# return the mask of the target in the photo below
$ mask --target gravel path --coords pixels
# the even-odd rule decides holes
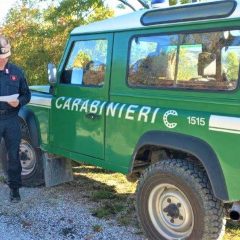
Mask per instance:
[[[114,219],[106,220],[100,219],[92,216],[91,211],[94,206],[84,195],[81,188],[67,184],[51,188],[23,188],[20,190],[22,201],[17,204],[12,204],[8,202],[9,191],[8,187],[0,182],[0,239],[5,240],[45,240],[75,239],[84,240],[122,240],[144,240],[143,235],[139,234],[139,230],[129,226],[128,227],[120,226],[118,224]]]

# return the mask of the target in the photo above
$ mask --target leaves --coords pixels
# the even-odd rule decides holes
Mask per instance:
[[[101,0],[39,0],[35,1],[31,0],[20,0],[16,6],[10,10],[7,16],[5,24],[1,30],[3,34],[9,38],[12,46],[12,52],[11,61],[20,66],[24,69],[28,79],[28,82],[32,85],[43,84],[47,84],[47,63],[52,62],[58,64],[63,53],[66,42],[70,33],[75,27],[111,17],[114,14],[112,10],[104,6],[104,2]]]

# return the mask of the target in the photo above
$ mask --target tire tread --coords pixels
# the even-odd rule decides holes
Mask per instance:
[[[189,179],[189,184],[194,187],[195,191],[197,191],[202,200],[205,212],[204,220],[205,224],[204,223],[205,228],[202,236],[202,240],[218,240],[222,239],[225,231],[225,217],[224,204],[214,196],[211,185],[206,173],[203,168],[198,165],[186,160],[176,159],[169,160],[163,160],[155,163],[145,169],[140,178],[138,183],[137,192],[137,197],[147,178],[159,171],[164,172],[172,173],[176,175],[185,179]]]

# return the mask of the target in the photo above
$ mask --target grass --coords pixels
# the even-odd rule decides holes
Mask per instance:
[[[101,190],[97,191],[92,194],[92,200],[94,201],[98,201],[102,199],[112,199],[116,198],[116,196],[113,192],[106,190],[102,189],[104,190]]]
[[[122,204],[118,204],[107,202],[106,202],[102,205],[104,206],[99,207],[96,209],[92,211],[92,215],[97,217],[100,218],[107,218],[113,215],[119,214],[118,213],[123,211],[124,207],[124,205]]]
[[[240,240],[240,225],[239,223],[235,223],[230,220],[227,221],[226,230],[226,234],[225,232],[224,240]]]
[[[86,196],[94,203],[94,209],[92,209],[92,214],[99,218],[110,219],[115,219],[118,223],[120,225],[137,227],[138,231],[136,234],[142,234],[141,230],[136,220],[137,218],[134,203],[135,205],[135,197],[136,183],[131,183],[127,181],[125,176],[121,174],[117,173],[113,173],[97,167],[80,165],[73,168],[74,172],[75,180],[84,187],[83,191],[86,192]],[[223,240],[240,240],[240,223],[234,223],[228,219],[226,227],[226,233]],[[94,232],[101,231],[101,226],[92,226]]]

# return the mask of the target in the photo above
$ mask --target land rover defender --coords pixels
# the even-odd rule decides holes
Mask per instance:
[[[48,86],[32,86],[32,95],[31,102],[20,110],[19,116],[22,126],[21,158],[23,169],[22,177],[25,185],[38,185],[44,182],[43,153],[47,152],[79,162],[88,163],[126,174],[130,180],[138,180],[136,205],[139,219],[144,231],[149,239],[179,239],[204,240],[221,239],[224,233],[225,221],[225,205],[234,203],[230,216],[235,220],[239,220],[240,198],[240,99],[239,76],[240,48],[240,1],[229,0],[189,4],[164,8],[149,9],[75,28],[71,33],[55,76],[53,67],[49,66],[51,91]]]

